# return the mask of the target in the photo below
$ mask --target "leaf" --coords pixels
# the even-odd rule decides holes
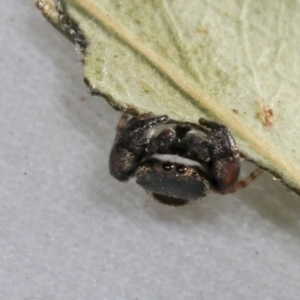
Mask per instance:
[[[247,157],[279,177],[299,194],[300,188],[300,155],[298,134],[300,130],[299,113],[300,63],[300,3],[294,0],[286,1],[275,0],[219,1],[179,0],[175,1],[157,0],[148,1],[126,0],[122,1],[102,0],[63,0],[62,4],[64,12],[77,24],[88,45],[85,50],[84,69],[85,80],[93,93],[105,95],[112,105],[124,111],[141,113],[152,112],[157,115],[166,114],[176,120],[196,123],[200,117],[213,119],[229,127],[236,139],[241,152]],[[52,0],[38,0],[39,4],[48,2]],[[48,17],[56,26],[58,21]]]

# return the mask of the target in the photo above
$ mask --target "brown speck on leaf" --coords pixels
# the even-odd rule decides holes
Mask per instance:
[[[235,114],[239,114],[239,111],[236,109],[232,109],[232,110]]]
[[[205,34],[208,34],[208,30],[205,28],[198,28],[196,29],[197,33],[203,34],[207,35]]]
[[[272,108],[268,107],[263,99],[259,102],[259,108],[257,113],[257,117],[259,118],[263,125],[264,126],[269,128],[273,125],[274,121],[274,112]]]

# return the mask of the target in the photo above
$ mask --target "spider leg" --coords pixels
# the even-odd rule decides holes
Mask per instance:
[[[257,168],[257,169],[250,173],[250,175],[245,179],[237,182],[230,188],[226,190],[218,192],[219,193],[223,195],[224,195],[228,194],[233,193],[245,187],[258,177],[258,176],[262,174],[263,172],[261,169]]]
[[[122,114],[119,120],[117,127],[117,131],[118,131],[123,128],[126,124],[129,118],[129,115],[127,114]]]
[[[155,132],[154,126],[168,122],[168,115],[157,116],[153,116],[149,114],[144,114],[140,116],[131,118],[127,115],[123,114],[120,119],[117,129],[116,138],[110,154],[109,162],[110,174],[120,181],[125,181],[131,178],[141,162],[147,154],[147,147],[151,141]]]
[[[179,143],[179,139],[176,134],[175,130],[171,128],[167,128],[163,130],[155,137],[154,138],[153,137],[146,148],[146,153],[150,155],[155,154],[171,154],[173,155],[177,153],[177,148]]]
[[[199,120],[199,124],[206,128],[213,130],[227,130],[227,127],[218,123],[211,121],[208,120],[203,118],[200,118]]]
[[[169,118],[165,115],[159,116],[155,116],[151,113],[145,113],[138,116],[131,117],[131,119],[130,120],[130,115],[123,113],[120,118],[117,127],[117,131],[119,131],[125,127],[126,126],[132,126],[134,130],[135,128],[139,126],[134,126],[136,124],[143,128],[144,127],[154,126],[162,123],[166,123],[167,122]]]

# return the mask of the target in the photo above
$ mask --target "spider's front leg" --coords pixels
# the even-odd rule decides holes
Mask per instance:
[[[211,166],[211,173],[213,177],[214,187],[216,191],[222,194],[228,194],[233,193],[240,189],[245,187],[261,174],[262,174],[262,170],[258,168],[251,173],[246,179],[238,181],[238,179],[240,168],[240,157],[238,148],[234,139],[226,126],[203,119],[199,119],[199,123],[205,127],[211,129],[210,133],[208,134],[207,139],[213,144],[209,148],[210,150],[212,163]]]
[[[154,117],[149,117],[149,115],[142,115],[138,117],[132,117],[130,120],[127,115],[123,115],[120,120],[117,130],[116,138],[110,154],[109,167],[111,175],[120,181],[126,181],[132,177],[143,159],[148,156],[149,149],[147,149],[155,133],[155,126],[161,124],[165,123],[170,119],[166,115]]]
[[[206,169],[212,185],[212,188],[219,192],[224,191],[232,187],[238,179],[240,168],[240,163],[239,152],[233,137],[227,128],[220,124],[203,119],[199,120],[200,125],[210,130],[206,136],[201,135],[198,131],[192,130],[188,132],[181,142],[180,147],[180,155],[187,158],[197,161]]]
[[[209,144],[208,148],[211,158],[211,167],[210,171],[212,178],[212,182],[214,187],[217,192],[225,191],[231,188],[237,181],[239,176],[240,170],[240,157],[238,148],[236,144],[235,140],[226,126],[200,118],[199,122],[201,126],[211,129],[206,138]]]

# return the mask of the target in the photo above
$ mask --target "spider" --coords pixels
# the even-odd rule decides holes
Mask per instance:
[[[157,116],[146,114],[137,117],[133,117],[123,114],[118,124],[116,138],[110,154],[109,165],[111,175],[120,181],[126,181],[133,177],[137,178],[136,182],[161,203],[174,206],[184,205],[191,201],[204,197],[209,189],[221,194],[227,194],[232,193],[246,186],[263,172],[259,169],[255,170],[244,180],[238,181],[240,169],[240,156],[235,140],[227,128],[223,125],[201,118],[198,123],[208,133],[204,136],[200,131],[198,126],[187,123],[181,123],[170,120],[167,115]],[[165,155],[177,156],[190,161],[186,164],[163,160]]]

